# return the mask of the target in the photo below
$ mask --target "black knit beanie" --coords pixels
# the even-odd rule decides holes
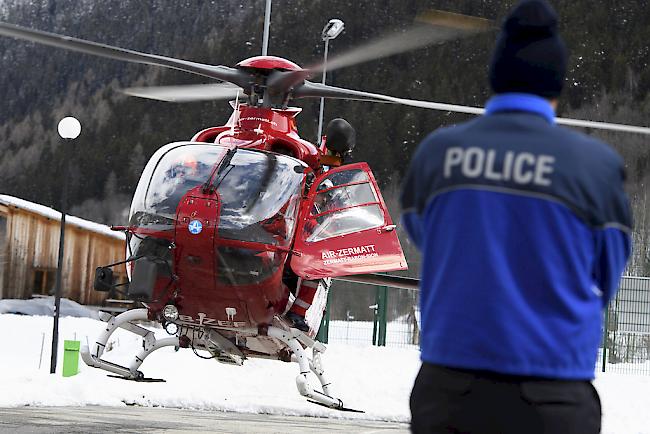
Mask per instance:
[[[522,0],[511,12],[504,23],[493,54],[489,75],[492,88],[495,93],[515,92],[530,93],[549,98],[558,97],[562,89],[567,65],[567,50],[557,30],[557,14],[545,0]]]

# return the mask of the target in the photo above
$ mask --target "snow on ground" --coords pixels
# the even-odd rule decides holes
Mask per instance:
[[[603,410],[603,434],[623,434],[650,433],[650,376],[638,376],[627,374],[605,372],[597,374],[595,385],[599,393]]]
[[[261,413],[337,417],[359,417],[379,420],[408,421],[408,396],[419,365],[419,353],[414,350],[390,349],[367,346],[360,348],[339,344],[329,345],[323,359],[335,391],[348,407],[362,409],[367,413],[359,415],[332,410],[306,402],[296,390],[295,379],[299,371],[297,364],[269,360],[249,359],[241,367],[224,365],[212,360],[201,360],[188,349],[163,348],[147,358],[141,368],[146,377],[166,378],[167,383],[139,383],[107,377],[107,372],[85,366],[80,359],[80,375],[68,378],[61,377],[63,354],[59,349],[57,376],[49,376],[52,318],[34,316],[0,315],[0,330],[11,331],[0,334],[0,407],[29,405],[44,406],[98,405],[118,405],[131,404]],[[90,318],[60,318],[60,341],[74,338],[92,344],[104,324]],[[141,346],[141,338],[119,329],[111,340],[113,348],[104,358],[125,365]],[[39,355],[43,339],[44,347],[41,367],[39,371]],[[167,336],[163,330],[156,330],[162,336]]]
[[[80,359],[80,375],[64,379],[60,373],[64,356],[60,350],[57,376],[49,374],[52,319],[48,317],[0,314],[0,373],[0,407],[25,406],[61,406],[98,405],[121,406],[128,404],[275,414],[321,416],[337,418],[360,418],[408,422],[408,397],[419,366],[419,351],[408,348],[383,348],[335,343],[329,345],[323,359],[337,394],[347,406],[364,410],[364,414],[338,412],[308,403],[297,392],[294,381],[298,372],[297,365],[275,361],[250,359],[241,367],[223,365],[211,360],[198,359],[190,350],[162,349],[150,356],[141,367],[146,376],[166,379],[167,383],[139,383],[107,377],[105,372],[85,366]],[[607,373],[599,373],[596,383],[603,403],[603,434],[621,434],[650,433],[650,377]],[[104,324],[94,319],[65,317],[60,320],[60,341],[74,338],[91,344]],[[111,341],[112,349],[106,355],[107,360],[124,363],[140,346],[139,337],[119,330]],[[39,356],[43,342],[42,364],[39,370]],[[156,330],[163,336],[167,335],[161,330]]]

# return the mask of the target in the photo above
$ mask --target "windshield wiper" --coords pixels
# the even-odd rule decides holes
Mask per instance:
[[[230,170],[226,171],[226,169],[232,169],[233,165],[231,163],[232,159],[237,152],[237,148],[232,148],[227,150],[221,162],[216,170],[210,177],[203,185],[203,191],[206,193],[214,193],[222,181],[227,175]],[[217,179],[216,184],[212,181]]]

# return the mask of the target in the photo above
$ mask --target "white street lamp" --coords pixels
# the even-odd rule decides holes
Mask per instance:
[[[67,209],[68,186],[70,174],[70,161],[68,158],[67,165],[67,172],[63,174],[63,187],[61,208],[60,235],[58,257],[58,263],[55,282],[54,322],[53,324],[52,345],[50,373],[53,374],[56,372],[58,345],[58,332],[61,291],[64,248],[65,228],[65,224]],[[81,132],[81,124],[75,117],[64,117],[58,124],[58,132],[61,138],[68,142],[77,138]]]
[[[328,52],[329,41],[336,38],[344,29],[344,22],[339,19],[330,19],[323,29],[321,37],[325,44],[324,53],[324,63],[322,77],[322,84],[326,84],[326,72]],[[320,102],[320,107],[318,129],[316,143],[319,147],[320,145],[322,134],[322,129],[324,110],[324,99],[322,96]]]
[[[76,118],[69,116],[69,117],[62,118],[58,124],[58,132],[61,138],[66,139],[76,139],[80,135],[81,131],[81,124]]]

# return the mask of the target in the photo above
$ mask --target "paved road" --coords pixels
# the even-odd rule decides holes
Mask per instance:
[[[0,408],[0,433],[103,433],[107,432],[128,433],[188,433],[205,432],[241,434],[257,433],[272,434],[332,433],[385,434],[409,433],[408,425],[404,424],[358,420],[343,420],[320,418],[248,414],[172,409],[135,407],[52,407],[42,408],[36,407]]]

